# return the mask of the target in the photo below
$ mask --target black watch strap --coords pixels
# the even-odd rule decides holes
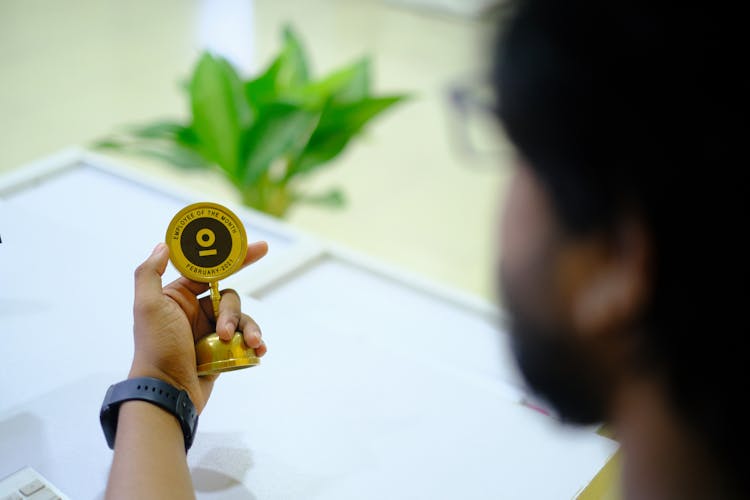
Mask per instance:
[[[143,377],[126,380],[110,386],[105,396],[100,413],[100,421],[109,448],[114,449],[115,438],[120,405],[125,401],[140,400],[152,403],[172,414],[177,418],[183,431],[186,451],[191,447],[198,421],[198,414],[186,391],[178,389],[168,383],[158,379],[149,377]]]

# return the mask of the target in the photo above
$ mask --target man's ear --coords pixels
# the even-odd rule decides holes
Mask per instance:
[[[630,218],[621,222],[609,236],[600,235],[575,244],[566,253],[566,265],[571,265],[576,271],[575,279],[569,282],[568,296],[569,316],[573,330],[583,337],[595,337],[620,332],[634,325],[640,318],[647,301],[651,284],[649,271],[650,253],[650,243],[647,232],[640,221]]]

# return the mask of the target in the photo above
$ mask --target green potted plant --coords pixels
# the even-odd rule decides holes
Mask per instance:
[[[341,153],[371,119],[404,99],[403,95],[374,96],[371,92],[371,61],[366,56],[316,81],[311,78],[305,53],[299,39],[290,27],[283,31],[283,48],[261,75],[245,81],[225,58],[206,52],[202,54],[186,86],[190,101],[191,116],[189,122],[161,121],[133,127],[95,144],[98,149],[111,149],[155,157],[181,167],[219,168],[240,193],[244,204],[264,212],[280,217],[296,202],[314,202],[338,207],[344,203],[343,193],[335,189],[317,196],[301,195],[296,186],[300,179],[324,166]]]

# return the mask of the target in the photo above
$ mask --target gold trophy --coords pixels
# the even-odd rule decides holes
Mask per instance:
[[[241,220],[227,208],[207,201],[190,205],[184,208],[174,216],[167,229],[166,242],[170,250],[170,261],[183,276],[194,281],[208,283],[215,319],[219,316],[220,295],[218,281],[229,276],[241,268],[247,252],[247,236]],[[260,361],[254,350],[245,345],[242,332],[237,331],[229,342],[220,339],[216,332],[203,337],[196,342],[196,357],[198,376],[240,369],[258,365]]]

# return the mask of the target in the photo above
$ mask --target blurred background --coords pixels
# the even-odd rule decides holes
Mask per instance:
[[[451,98],[452,89],[478,85],[486,71],[498,20],[508,8],[488,0],[161,0],[75,0],[60,2],[37,0],[4,0],[0,5],[0,174],[72,145],[87,146],[125,125],[166,118],[183,119],[189,115],[189,103],[179,83],[187,79],[204,48],[227,57],[247,78],[263,70],[280,48],[283,25],[292,25],[304,43],[315,76],[321,76],[361,56],[372,56],[374,92],[408,94],[412,97],[375,119],[363,135],[328,167],[304,180],[311,189],[338,187],[347,195],[344,209],[304,206],[294,207],[285,219],[296,227],[444,283],[493,299],[493,252],[499,203],[513,156],[501,137],[491,126],[483,132],[499,139],[492,151],[477,156],[466,149],[464,136],[472,118],[458,112]],[[239,202],[238,194],[217,170],[183,170],[139,157],[120,155],[117,159],[169,182],[204,192],[206,198]]]

